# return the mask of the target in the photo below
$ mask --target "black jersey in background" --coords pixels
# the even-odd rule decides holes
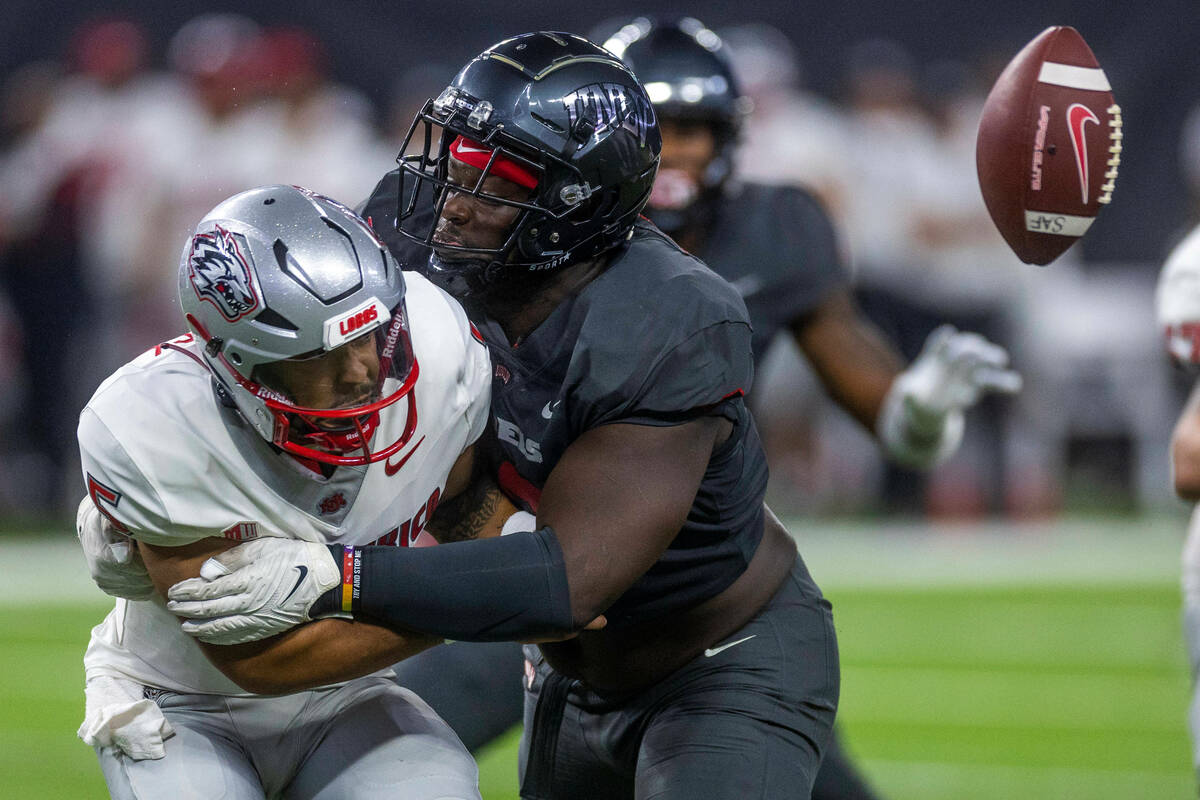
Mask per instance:
[[[696,255],[737,289],[746,304],[753,328],[753,353],[758,365],[775,334],[813,311],[833,290],[847,288],[849,281],[831,221],[819,202],[809,192],[797,187],[730,182],[723,193],[706,236]]]

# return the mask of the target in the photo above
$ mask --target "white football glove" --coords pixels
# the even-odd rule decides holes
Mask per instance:
[[[164,740],[174,735],[175,731],[154,702],[143,695],[143,686],[130,680],[106,676],[98,676],[87,679],[85,691],[85,720],[76,733],[89,746],[115,748],[134,760],[161,759],[165,754]]]
[[[341,584],[341,569],[326,545],[298,540],[269,537],[243,543],[206,560],[201,568],[200,577],[182,581],[169,588],[167,608],[176,615],[188,618],[181,626],[185,632],[206,642],[221,645],[239,644],[269,637],[311,620],[308,611],[317,598],[330,589]]]
[[[884,402],[877,425],[879,437],[890,457],[906,465],[921,468],[929,467],[949,457],[961,442],[963,430],[963,412],[989,392],[1016,393],[1022,386],[1021,375],[1007,368],[1009,357],[1006,350],[975,333],[960,332],[950,325],[943,325],[931,333],[917,359],[896,378]]]
[[[135,542],[127,536],[114,530],[110,521],[98,511],[90,497],[85,497],[80,504],[77,512],[76,525],[77,534],[84,553],[90,575],[98,587],[108,595],[134,600],[148,600],[155,594],[155,588],[138,552]]]

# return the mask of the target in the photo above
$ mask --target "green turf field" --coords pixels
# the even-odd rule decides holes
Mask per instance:
[[[842,652],[843,686],[840,721],[848,747],[884,794],[891,798],[1162,798],[1194,796],[1185,723],[1188,682],[1178,623],[1177,556],[1182,524],[1173,519],[1156,525],[1087,522],[1041,530],[943,531],[932,537],[892,529],[872,534],[853,524],[797,538],[833,603]],[[48,549],[67,568],[47,576],[42,545],[0,538],[0,567],[11,579],[0,615],[0,667],[8,677],[0,689],[0,797],[80,800],[107,796],[92,754],[74,735],[82,713],[81,653],[90,627],[104,614],[105,602],[79,581],[80,567],[66,544]],[[515,735],[480,757],[485,798],[515,798]],[[40,589],[60,587],[58,604],[42,607],[29,602],[39,570],[51,580]]]

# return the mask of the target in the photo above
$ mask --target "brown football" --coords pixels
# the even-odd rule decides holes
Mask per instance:
[[[1045,265],[1057,258],[1087,231],[1101,207],[1111,201],[1120,160],[1122,133],[1121,109],[1115,103],[1107,77],[1081,35],[1070,26],[1049,27],[1024,47],[1005,68],[989,94],[981,117],[976,148],[977,171],[982,194],[992,220],[1013,251],[1026,263]]]

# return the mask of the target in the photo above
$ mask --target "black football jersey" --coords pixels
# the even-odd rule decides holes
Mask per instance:
[[[397,229],[396,224],[398,209],[399,169],[386,173],[376,186],[369,198],[356,209],[386,245],[402,269],[424,272],[428,262],[430,249],[402,235]],[[432,208],[417,213],[432,216]]]
[[[662,558],[606,612],[610,625],[632,624],[696,605],[727,587],[746,568],[762,534],[762,502],[768,472],[754,424],[741,399],[752,381],[751,333],[744,305],[730,285],[648,223],[638,223],[630,243],[597,278],[560,306],[518,346],[510,346],[497,322],[477,319],[493,360],[492,414],[496,437],[496,470],[502,488],[536,512],[541,487],[566,448],[588,429],[615,422],[655,425],[676,425],[704,414],[721,414],[735,423],[732,435],[713,455],[684,527]]]
[[[746,304],[754,330],[753,347],[756,360],[762,357],[769,343],[780,330],[813,311],[835,288],[848,286],[849,281],[831,221],[818,200],[804,189],[787,186],[772,186],[750,183],[732,183],[720,197],[711,227],[699,255],[709,267],[734,285]]]
[[[753,381],[752,333],[745,305],[733,287],[647,222],[639,222],[630,241],[604,272],[563,303],[517,346],[511,346],[498,323],[474,313],[471,317],[487,342],[493,363],[492,412],[493,437],[487,446],[501,488],[535,515],[543,484],[566,448],[586,430],[613,422],[673,426],[706,414],[720,414],[735,423],[731,436],[713,454],[686,522],[662,558],[606,611],[610,626],[632,625],[694,606],[724,590],[745,570],[762,536],[767,464],[754,423],[742,399]],[[386,175],[361,210],[404,268],[423,269],[429,253],[395,231],[397,173]]]

